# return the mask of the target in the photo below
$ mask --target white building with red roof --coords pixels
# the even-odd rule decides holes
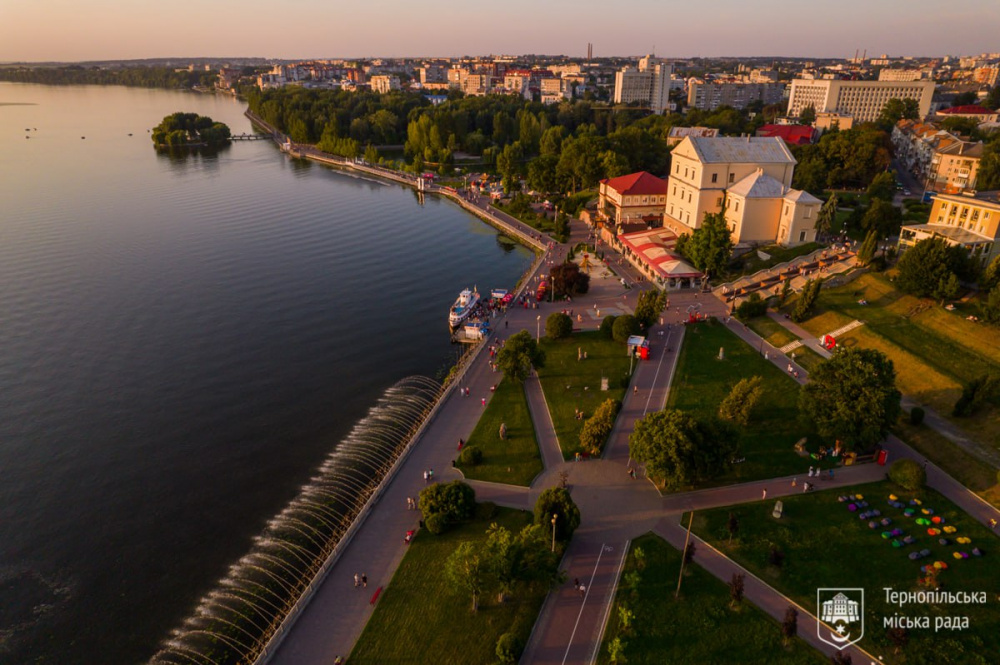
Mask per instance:
[[[674,287],[691,285],[684,281],[701,277],[701,273],[685,261],[675,249],[677,236],[667,229],[659,228],[616,236],[620,250],[627,259],[640,270],[652,281],[664,287]]]
[[[668,181],[643,171],[615,178],[601,180],[599,186],[598,214],[601,219],[612,222],[616,226],[627,221],[642,221],[654,226],[661,226],[666,202]]]
[[[978,105],[964,105],[940,110],[936,113],[940,119],[951,118],[970,118],[975,120],[979,123],[993,122],[997,122],[998,118],[998,112]]]

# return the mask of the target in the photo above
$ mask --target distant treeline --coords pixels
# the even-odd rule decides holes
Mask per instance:
[[[195,86],[213,86],[217,78],[217,71],[175,71],[171,67],[148,66],[139,66],[111,69],[94,66],[70,65],[61,67],[12,67],[0,68],[0,80],[6,81],[55,85],[78,84],[99,84],[154,88],[189,89]]]

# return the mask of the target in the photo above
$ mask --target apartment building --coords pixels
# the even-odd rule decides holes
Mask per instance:
[[[379,93],[387,93],[393,90],[400,90],[401,86],[399,77],[390,75],[376,75],[370,77],[369,81],[372,91]]]
[[[928,116],[935,87],[934,81],[913,81],[907,82],[873,81],[819,80],[794,79],[791,85],[788,106],[788,115],[798,117],[807,106],[812,106],[816,112],[833,112],[852,115],[856,122],[867,122],[876,120],[886,102],[893,98],[917,100],[920,118]]]
[[[879,73],[878,81],[903,82],[907,82],[918,81],[924,78],[921,71],[916,69],[882,69]]]
[[[935,196],[927,223],[902,226],[898,246],[901,252],[922,240],[935,237],[941,238],[951,245],[960,245],[966,248],[972,257],[987,265],[1000,253],[1000,201],[997,191],[975,194],[939,194]]]
[[[643,102],[651,109],[659,113],[663,111],[669,107],[669,92],[671,83],[672,65],[663,60],[647,55],[639,60],[638,67],[624,67],[615,74],[614,102],[624,104],[636,102]]]
[[[934,191],[948,193],[961,193],[967,190],[975,190],[979,166],[983,153],[984,145],[982,141],[972,142],[958,140],[951,141],[935,150],[932,157],[927,179],[927,188]]]
[[[815,221],[821,201],[805,192],[791,189],[790,185],[796,161],[781,138],[735,137],[708,137],[687,136],[672,152],[664,226],[678,235],[691,232],[700,227],[706,214],[724,211],[735,243],[779,243],[791,246],[815,240]]]
[[[691,82],[688,87],[688,106],[703,110],[712,110],[724,105],[743,110],[747,105],[761,100],[765,105],[780,103],[784,99],[785,85],[781,83],[714,82]]]

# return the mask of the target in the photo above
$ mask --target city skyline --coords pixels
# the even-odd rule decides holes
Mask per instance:
[[[500,8],[487,4],[457,4],[431,0],[419,4],[379,0],[349,9],[315,0],[297,0],[278,11],[261,0],[199,2],[178,0],[167,17],[152,4],[110,0],[101,3],[13,0],[0,9],[0,61],[74,61],[185,57],[261,57],[291,59],[386,57],[452,57],[471,55],[532,53],[584,57],[588,42],[594,44],[594,57],[633,56],[654,52],[665,57],[789,57],[846,58],[866,49],[869,55],[911,56],[970,55],[997,50],[1000,16],[991,0],[970,0],[943,13],[939,5],[924,1],[885,0],[876,4],[847,0],[833,10],[796,14],[777,0],[762,0],[751,5],[730,0],[720,0],[709,12],[698,6],[630,0],[613,4],[558,0],[542,5],[521,0],[511,0]],[[940,30],[943,21],[962,30]]]

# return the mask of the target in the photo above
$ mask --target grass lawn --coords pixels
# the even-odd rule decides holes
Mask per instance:
[[[761,502],[703,512],[695,515],[694,530],[716,547],[810,611],[816,613],[816,588],[865,588],[865,636],[860,645],[892,665],[910,661],[902,657],[921,655],[920,663],[961,664],[965,665],[993,663],[1000,647],[1000,614],[996,609],[996,592],[1000,583],[1000,569],[992,559],[1000,554],[1000,538],[931,489],[909,492],[886,481],[833,491],[798,495],[784,499],[784,516],[779,520],[770,515],[774,502]],[[885,588],[900,591],[919,591],[920,566],[940,560],[949,566],[938,578],[948,591],[988,592],[987,604],[911,604],[901,607],[887,603]],[[914,497],[959,530],[952,537],[969,536],[973,544],[942,546],[920,526],[911,518],[887,504],[890,493],[905,502]],[[838,500],[838,495],[860,493],[892,523],[917,539],[915,545],[895,548],[881,536],[882,527],[871,529]],[[931,629],[910,629],[910,642],[902,655],[894,655],[882,619],[897,614],[931,617]],[[934,617],[969,617],[970,627],[965,630],[934,630]],[[726,525],[730,511],[736,512],[739,522],[738,536],[729,545]],[[977,546],[986,551],[985,557],[955,560],[954,551],[970,551]],[[768,564],[770,547],[777,547],[786,555],[781,568]],[[907,554],[927,548],[932,555],[919,561],[910,561]]]
[[[686,567],[680,599],[673,598],[681,559],[680,552],[654,534],[647,534],[633,541],[624,569],[597,662],[602,665],[610,663],[608,644],[617,637],[626,644],[624,652],[628,663],[635,665],[647,664],[696,665],[737,662],[747,665],[768,665],[779,663],[791,665],[829,663],[826,658],[798,639],[783,647],[780,624],[747,601],[735,609],[730,607],[729,587],[696,564]],[[633,625],[623,634],[619,611],[623,604],[634,613]],[[634,553],[637,547],[643,551],[645,563],[642,571],[638,570]],[[639,583],[633,587],[625,581],[639,574]]]
[[[812,372],[817,365],[826,359],[810,347],[802,346],[793,350],[790,355],[791,358],[808,372]]]
[[[564,458],[569,459],[578,451],[582,451],[579,438],[585,420],[576,420],[575,409],[582,410],[585,418],[592,416],[596,408],[608,398],[622,400],[626,391],[621,382],[628,380],[629,361],[624,344],[604,338],[598,331],[574,332],[570,338],[562,340],[542,339],[541,346],[546,354],[545,366],[538,373],[555,430]],[[609,391],[601,391],[601,377],[608,377]],[[588,355],[585,360],[578,361],[578,348]]]
[[[478,447],[483,453],[483,462],[476,466],[457,465],[467,478],[479,480],[529,486],[533,478],[543,470],[539,449],[523,386],[503,379],[497,387],[466,445]],[[501,422],[507,426],[507,439],[502,441],[498,435]]]
[[[997,469],[969,453],[935,430],[926,425],[916,426],[910,424],[908,414],[904,414],[900,419],[895,430],[896,435],[929,459],[968,488],[996,507],[1000,508],[1000,485]]]
[[[778,322],[765,315],[750,319],[747,323],[748,327],[759,335],[767,342],[776,348],[780,348],[799,339],[795,334],[788,330]]]
[[[763,377],[764,392],[749,427],[742,428],[743,463],[736,465],[713,484],[726,484],[799,473],[814,461],[799,456],[793,449],[795,443],[804,436],[809,438],[808,449],[816,451],[821,441],[812,430],[799,422],[797,404],[799,387],[797,383],[720,323],[711,321],[688,327],[668,401],[668,406],[686,411],[700,418],[715,418],[720,403],[740,379],[756,375]],[[722,362],[717,359],[720,347],[725,349],[725,358]]]
[[[494,662],[497,639],[505,632],[513,632],[526,643],[548,590],[541,585],[523,589],[501,606],[491,598],[483,598],[478,613],[470,613],[471,598],[464,592],[454,590],[444,574],[444,563],[461,542],[484,538],[490,522],[494,522],[516,533],[532,522],[531,513],[500,508],[491,520],[476,520],[437,537],[423,529],[418,533],[389,585],[385,589],[372,616],[348,659],[351,664],[418,663],[434,662],[477,665]]]
[[[989,371],[1000,372],[1000,336],[996,328],[966,320],[958,313],[946,311],[936,303],[904,294],[897,290],[885,275],[867,274],[844,286],[822,291],[815,316],[800,324],[818,337],[858,318],[866,324],[847,333],[837,341],[844,346],[859,346],[883,351],[893,360],[897,374],[897,385],[901,391],[946,417],[950,417],[952,407],[961,393],[962,385]],[[1000,408],[984,410],[971,418],[955,419],[956,424],[984,443],[1000,447]],[[868,305],[857,304],[860,299],[867,299]]]

